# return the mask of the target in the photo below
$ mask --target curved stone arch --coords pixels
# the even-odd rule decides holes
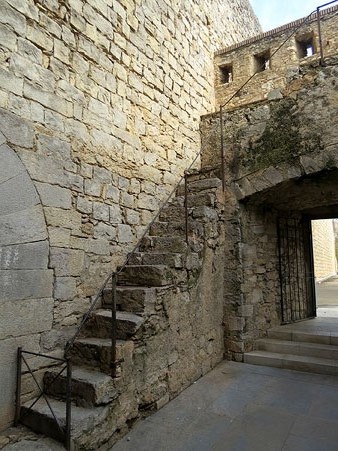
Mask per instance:
[[[0,133],[0,312],[0,345],[3,351],[0,355],[0,378],[2,386],[0,397],[0,430],[8,426],[13,420],[13,403],[15,390],[16,352],[18,346],[22,346],[27,350],[39,352],[41,333],[52,328],[53,316],[53,271],[48,269],[49,255],[49,244],[44,214],[36,188],[25,167],[15,152],[7,143]]]
[[[285,162],[276,167],[272,166],[263,169],[241,177],[240,179],[236,179],[233,184],[235,193],[237,200],[242,201],[253,196],[258,195],[263,192],[267,192],[285,184],[294,182],[307,177],[316,177],[326,171],[332,171],[338,169],[338,148],[330,149],[330,152],[323,152],[316,155],[302,155],[299,160],[298,164],[294,164]]]

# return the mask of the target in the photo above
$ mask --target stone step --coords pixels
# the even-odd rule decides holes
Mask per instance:
[[[185,253],[188,247],[186,242],[183,237],[171,236],[146,236],[141,242],[139,246],[139,252],[157,252],[180,253]]]
[[[88,407],[108,404],[118,396],[118,392],[115,387],[113,378],[103,373],[82,367],[73,366],[72,371],[72,381],[71,385],[72,391],[72,402],[78,406],[84,407]],[[54,397],[64,399],[66,395],[66,385],[67,381],[65,373],[63,373],[56,378],[58,371],[57,369],[47,370],[44,376],[44,388],[46,393]]]
[[[152,225],[149,230],[149,236],[185,236],[185,217],[182,217],[180,221],[165,222],[163,221],[155,221]]]
[[[284,340],[270,339],[261,339],[256,341],[256,346],[257,350],[265,351],[283,354],[288,354],[308,356],[322,358],[327,359],[338,360],[338,346],[328,345],[316,343],[312,343],[291,341]]]
[[[81,338],[76,340],[73,346],[69,351],[68,356],[73,364],[82,366],[83,365],[96,369],[105,373],[110,374],[111,370],[110,364],[111,360],[111,339],[103,338],[89,337],[91,338]],[[130,357],[133,351],[133,342],[129,341],[117,340],[116,351],[117,360],[122,361]]]
[[[268,337],[274,339],[294,341],[303,342],[323,344],[331,345],[338,345],[338,334],[332,332],[321,330],[311,330],[307,331],[306,329],[299,328],[301,329],[288,328],[288,326],[282,326],[268,330]]]
[[[222,183],[220,179],[216,178],[210,178],[206,179],[198,180],[188,182],[188,191],[189,193],[193,193],[200,192],[206,190],[212,190],[216,189],[222,185]],[[179,196],[183,196],[185,192],[185,188],[184,184],[182,184],[178,187],[177,191],[177,195]]]
[[[149,236],[154,236],[163,237],[168,236],[175,237],[180,237],[185,240],[186,233],[185,232],[185,217],[181,217],[182,222],[163,222],[159,221],[154,223],[150,229]],[[203,231],[203,225],[200,220],[193,219],[189,214],[188,221],[188,235],[190,236],[195,234],[201,235]]]
[[[177,206],[169,204],[168,206],[164,207],[161,211],[159,215],[159,221],[168,222],[177,222],[182,221],[183,218],[185,218],[185,210],[184,206]]]
[[[174,275],[168,266],[164,265],[127,265],[123,270],[118,276],[118,285],[125,285],[134,286],[138,285],[147,287],[148,286],[162,286],[171,285],[174,281]]]
[[[163,264],[169,267],[174,268],[183,268],[185,259],[182,253],[167,253],[145,252],[136,252],[130,257],[129,264],[134,265],[158,265]]]
[[[56,400],[51,398],[47,398],[59,422],[61,429],[58,427],[50,410],[45,400],[42,397],[31,409],[29,407],[31,403],[24,404],[21,408],[21,417],[20,422],[34,431],[62,442],[65,440],[66,412],[66,403],[62,401]],[[104,407],[88,408],[80,407],[72,405],[71,435],[73,440],[81,435],[83,431],[87,430],[94,426],[96,422],[103,421],[107,413],[107,409]]]
[[[110,309],[103,309],[101,310],[97,310],[92,313],[91,317],[84,326],[83,335],[100,338],[110,338],[112,334],[112,327],[111,322],[112,314]],[[144,322],[143,318],[133,313],[122,311],[116,312],[117,330],[116,329],[117,339],[123,340],[127,340],[134,335],[140,328]]]
[[[156,298],[157,288],[151,287],[118,286],[116,290],[117,300],[117,304],[120,310],[135,313],[141,313],[146,310],[153,309],[156,302]],[[103,301],[103,307],[107,307],[111,306],[112,299],[111,294],[111,289],[106,289]]]
[[[250,364],[275,367],[295,370],[300,371],[309,372],[332,375],[338,375],[338,362],[328,359],[306,356],[287,354],[283,354],[257,350],[250,352],[244,354],[244,362]]]

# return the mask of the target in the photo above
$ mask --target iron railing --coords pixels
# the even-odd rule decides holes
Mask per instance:
[[[30,409],[32,409],[42,397],[45,401],[51,413],[58,430],[57,435],[63,442],[67,450],[71,450],[71,391],[72,371],[70,359],[63,359],[39,353],[24,351],[20,346],[17,351],[17,378],[16,389],[15,412],[15,418],[14,422],[15,426],[24,421],[25,416],[29,415]],[[46,394],[47,389],[66,371],[66,400],[65,425],[62,424],[54,411],[52,406]],[[33,370],[25,357],[26,356],[33,356],[50,360],[55,362],[62,366],[58,373],[54,376],[50,382],[41,386]],[[22,375],[26,373],[31,375],[39,392],[36,398],[28,405],[28,403],[23,414],[21,407]],[[27,371],[23,371],[23,364],[25,365]]]
[[[119,274],[123,271],[147,234],[152,226],[184,180],[185,232],[185,237],[187,244],[189,240],[188,233],[188,220],[189,216],[188,209],[188,178],[194,165],[201,156],[203,150],[200,150],[182,176],[145,230],[138,242],[128,255],[123,265],[116,271],[112,271],[106,278],[100,289],[94,298],[88,310],[83,317],[76,331],[72,337],[67,343],[65,348],[64,359],[60,359],[47,355],[25,351],[18,347],[17,368],[17,383],[15,417],[15,424],[18,424],[21,418],[21,385],[22,361],[26,365],[28,372],[33,378],[40,392],[37,398],[32,403],[28,409],[32,408],[43,396],[60,431],[64,434],[64,442],[67,450],[69,450],[71,445],[71,366],[69,357],[69,353],[86,322],[102,297],[105,289],[111,280],[112,286],[111,294],[112,298],[111,310],[112,314],[111,323],[111,377],[116,379],[118,362],[116,352],[116,291]],[[66,411],[66,425],[62,426],[51,406],[48,399],[45,394],[46,388],[42,388],[24,356],[26,354],[51,359],[59,362],[64,365],[60,372],[51,380],[50,385],[66,370],[67,374]],[[298,26],[291,33],[273,53],[270,58],[276,54],[291,38],[300,29],[305,25],[314,13],[317,13],[317,18],[319,38],[320,56],[320,64],[324,64],[324,53],[321,30],[320,17],[320,10],[325,7],[337,2],[338,0],[334,0],[320,6],[305,18],[303,22]],[[225,106],[229,104],[234,97],[250,82],[259,71],[259,68],[254,74],[250,76],[220,108],[221,154],[221,174],[223,190],[225,190],[225,152],[224,145],[223,112]],[[217,164],[213,169],[220,168]]]

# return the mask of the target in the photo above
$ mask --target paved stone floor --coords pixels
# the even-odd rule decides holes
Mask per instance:
[[[111,451],[253,451],[331,451],[338,450],[338,377],[319,375],[231,362],[222,362],[217,368],[198,381],[158,412],[145,420],[138,422],[128,435],[113,447]]]

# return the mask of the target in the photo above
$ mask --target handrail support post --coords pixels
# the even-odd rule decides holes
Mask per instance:
[[[189,222],[188,213],[188,174],[186,170],[184,173],[184,196],[185,216],[185,235],[186,243],[189,244],[188,229],[188,220]]]
[[[111,315],[111,377],[116,379],[117,373],[117,363],[116,358],[117,360],[116,350],[117,332],[116,328],[117,324],[116,315],[116,296],[117,278],[117,274],[114,272],[112,275],[112,282]]]
[[[66,424],[65,439],[65,443],[67,451],[71,451],[71,395],[72,373],[72,368],[71,364],[70,359],[67,358],[66,364],[67,366],[66,372],[67,370],[66,378],[67,376],[66,383]]]
[[[17,427],[19,423],[20,418],[21,402],[21,391],[22,369],[22,347],[18,347],[17,354],[17,373],[16,388],[15,409],[15,414],[14,425]]]

